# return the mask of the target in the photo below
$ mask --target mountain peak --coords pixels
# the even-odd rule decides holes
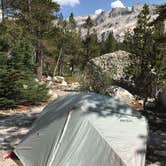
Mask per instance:
[[[134,6],[130,7],[120,7],[112,8],[112,10],[106,11],[101,12],[100,14],[96,14],[90,15],[94,25],[92,29],[92,33],[93,31],[97,32],[97,33],[99,40],[102,40],[107,38],[110,32],[114,32],[113,33],[115,37],[118,41],[123,41],[125,34],[127,31],[131,31],[135,28],[137,21],[137,17],[144,5],[145,4],[135,4]],[[75,17],[77,24],[77,28],[80,29],[83,37],[87,34],[87,30],[85,27],[85,23],[88,16],[78,16],[80,17]],[[156,5],[150,5],[149,7],[151,15],[151,19],[155,19],[157,15],[153,13],[155,13]],[[119,1],[118,2],[118,3],[122,1],[118,0],[117,0],[112,3]]]

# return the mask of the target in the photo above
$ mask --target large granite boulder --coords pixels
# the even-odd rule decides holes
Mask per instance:
[[[91,61],[91,66],[90,64],[91,70],[96,70],[96,66],[101,69],[102,72],[112,73],[112,79],[117,81],[121,80],[125,78],[125,70],[126,68],[129,64],[129,59],[130,53],[125,51],[120,50],[112,53],[109,53],[93,59]]]

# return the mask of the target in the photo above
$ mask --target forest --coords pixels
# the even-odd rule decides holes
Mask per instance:
[[[141,12],[137,17],[137,24],[133,31],[125,33],[125,38],[123,42],[118,42],[111,31],[107,39],[98,40],[97,34],[93,29],[93,22],[90,16],[87,19],[85,25],[87,32],[86,36],[82,39],[81,31],[77,29],[74,13],[71,13],[68,19],[64,18],[60,10],[60,6],[56,3],[49,0],[1,0],[2,16],[2,20],[0,24],[0,108],[6,109],[15,107],[18,105],[28,105],[35,104],[41,101],[45,101],[49,98],[47,85],[40,83],[44,77],[50,76],[53,77],[58,75],[66,77],[81,77],[84,73],[87,63],[92,59],[101,55],[119,50],[124,50],[131,53],[130,59],[132,63],[126,68],[127,78],[126,78],[133,90],[133,93],[143,97],[151,97],[153,88],[166,86],[166,33],[165,29],[166,7],[166,3],[157,7],[156,12],[159,16],[154,20],[150,22],[149,7],[145,4]]]

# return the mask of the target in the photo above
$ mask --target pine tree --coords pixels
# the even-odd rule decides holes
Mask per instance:
[[[76,22],[74,16],[74,15],[72,12],[69,18],[69,28],[65,35],[66,35],[66,41],[65,39],[66,43],[65,41],[66,44],[64,48],[64,52],[66,56],[65,57],[66,63],[67,63],[71,64],[69,65],[70,67],[70,71],[73,76],[74,73],[76,68],[78,69],[81,65],[80,66],[82,59],[82,54],[81,56],[82,50],[82,42],[80,34],[77,32],[76,27]]]
[[[88,16],[88,18],[86,20],[85,27],[87,30],[87,37],[90,33],[90,31],[93,26],[93,22],[90,16]]]
[[[34,57],[34,50],[35,50],[32,44],[29,40],[25,35],[21,27],[20,27],[13,21],[4,20],[2,24],[1,22],[0,29],[0,45],[1,43],[0,52],[0,108],[9,108],[14,107],[20,104],[33,104],[40,101],[48,99],[47,98],[47,90],[45,86],[46,85],[39,85],[35,80],[34,72],[35,68]]]
[[[152,95],[153,87],[155,81],[156,75],[156,64],[157,52],[155,42],[153,38],[153,34],[152,29],[149,25],[150,18],[149,13],[149,9],[148,5],[145,4],[142,10],[138,16],[137,19],[137,25],[135,29],[134,28],[134,33],[129,36],[128,36],[130,51],[132,54],[130,58],[131,62],[131,64],[127,70],[130,78],[131,78],[132,82],[135,86],[134,85],[135,93],[136,93],[145,97],[150,96]]]
[[[16,0],[11,3],[11,7],[16,11],[14,17],[15,15],[18,24],[22,26],[24,30],[30,34],[33,41],[35,45],[36,51],[37,74],[39,80],[43,79],[42,78],[43,68],[43,60],[44,52],[43,47],[44,49],[43,42],[43,41],[46,37],[48,33],[52,27],[53,23],[52,23],[55,18],[56,18],[53,13],[58,11],[59,9],[59,5],[56,3],[52,1],[44,0],[26,0],[24,1],[20,0]]]
[[[89,34],[88,33],[86,37],[83,41],[84,51],[84,56],[83,67],[85,67],[86,63],[90,61],[91,59],[96,57],[100,55],[100,45],[98,41],[97,33],[94,31],[93,33]]]
[[[68,25],[69,23],[69,28],[67,30],[65,34],[65,38],[64,43],[65,45],[63,49],[64,51],[64,62],[67,64],[69,64],[70,72],[73,75],[76,69],[80,68],[81,61],[82,59],[82,54],[81,56],[82,50],[82,42],[80,34],[77,32],[76,27],[76,23],[73,12],[70,14]]]
[[[1,0],[0,2],[1,6],[2,16],[2,21],[3,21],[5,17],[6,7],[6,0]]]
[[[117,44],[116,39],[114,37],[113,32],[110,32],[106,40],[102,42],[102,47],[101,54],[110,53],[116,50]]]
[[[76,22],[74,18],[74,14],[72,12],[69,17],[69,27],[71,30],[75,30],[76,26]]]
[[[81,60],[82,45],[82,41],[80,35],[77,31],[75,25],[75,21],[73,12],[70,17],[69,21],[63,20],[61,20],[61,22],[65,22],[65,24],[61,24],[61,26],[57,27],[55,26],[50,34],[50,38],[52,38],[53,44],[53,45],[57,47],[57,52],[55,53],[56,57],[56,63],[54,68],[53,75],[58,74],[58,75],[69,74],[74,74],[75,70],[79,68],[80,68]],[[54,38],[51,37],[54,36]]]
[[[157,50],[158,52],[158,56],[156,61],[156,65],[157,81],[158,86],[165,86],[166,84],[166,33],[165,29],[166,11],[166,4],[164,4],[157,7],[156,12],[158,15],[158,17],[153,21],[152,21],[150,25],[154,27],[154,31],[153,36],[156,43]]]
[[[67,22],[64,18],[62,13],[59,13],[57,17],[58,22],[58,26],[62,28],[66,28],[67,26]]]
[[[122,43],[122,49],[129,52],[132,52],[132,46],[131,48],[133,41],[132,43],[133,37],[133,33],[132,35],[130,31],[127,31],[125,34],[124,39]]]
[[[93,26],[93,22],[90,16],[88,16],[88,18],[86,20],[85,26],[87,30],[87,34],[84,40],[83,39],[84,54],[82,68],[83,66],[83,70],[87,62],[89,62],[89,60],[95,57],[99,56],[100,52],[100,46],[98,40],[97,34],[95,30],[94,29],[92,33],[91,30]]]

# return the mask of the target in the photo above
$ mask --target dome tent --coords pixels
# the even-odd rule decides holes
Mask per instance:
[[[41,114],[37,121],[33,125],[31,130],[24,140],[16,147],[15,152],[23,164],[25,166],[112,166],[145,166],[146,143],[148,134],[146,119],[139,114],[139,113],[109,96],[105,96],[93,93],[76,93],[62,97],[48,105]]]

